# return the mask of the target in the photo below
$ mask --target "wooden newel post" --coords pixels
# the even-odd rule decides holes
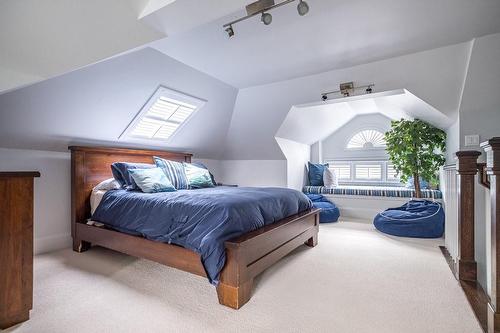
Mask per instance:
[[[474,225],[475,176],[477,173],[477,160],[481,153],[477,151],[460,151],[456,153],[458,159],[457,168],[457,172],[459,179],[458,186],[459,205],[458,218],[459,226],[458,249],[459,251],[457,272],[459,280],[472,281],[477,281],[477,265],[475,260]]]
[[[491,285],[491,291],[490,300],[488,308],[488,332],[500,331],[500,315],[499,310],[500,294],[500,269],[499,265],[500,261],[500,177],[500,137],[495,137],[488,141],[481,144],[487,155],[487,173],[490,178],[491,215],[491,273],[490,277]]]

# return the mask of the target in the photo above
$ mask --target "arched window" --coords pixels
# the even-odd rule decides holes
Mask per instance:
[[[377,130],[364,130],[355,134],[349,141],[347,145],[347,149],[362,149],[381,148],[385,148],[386,144],[383,133]]]

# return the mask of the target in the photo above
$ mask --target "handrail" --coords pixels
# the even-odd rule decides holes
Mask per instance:
[[[483,186],[488,189],[490,189],[490,182],[489,177],[487,173],[487,164],[485,163],[477,163],[477,165],[479,173],[478,180],[479,184]]]
[[[491,214],[490,225],[491,230],[490,249],[491,253],[490,258],[490,271],[489,282],[492,287],[492,291],[489,300],[487,319],[487,332],[494,332],[500,331],[500,288],[497,287],[500,285],[500,192],[500,137],[494,137],[480,145],[486,154],[486,168],[482,167],[483,174],[485,170],[489,178],[488,183],[491,188],[490,195],[491,204],[490,205],[491,211],[487,214]]]

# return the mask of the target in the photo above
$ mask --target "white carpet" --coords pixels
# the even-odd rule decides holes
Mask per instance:
[[[34,307],[30,321],[7,330],[7,332],[65,332],[268,332],[399,332],[434,332],[473,333],[481,330],[457,282],[453,277],[438,248],[440,241],[391,238],[375,231],[371,225],[343,222],[338,224],[321,226],[319,245],[313,249],[302,247],[265,272],[257,279],[253,297],[242,309],[236,311],[219,305],[214,288],[204,279],[145,260],[141,260],[100,248],[94,248],[82,254],[66,250],[35,257]]]

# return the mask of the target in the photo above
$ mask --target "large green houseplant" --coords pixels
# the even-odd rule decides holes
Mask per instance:
[[[418,119],[410,120],[401,119],[400,121],[391,121],[391,129],[385,135],[389,157],[402,182],[407,182],[410,177],[413,177],[416,197],[421,198],[420,179],[424,179],[432,184],[438,184],[438,173],[439,169],[445,162],[444,154],[446,145],[446,132]]]

